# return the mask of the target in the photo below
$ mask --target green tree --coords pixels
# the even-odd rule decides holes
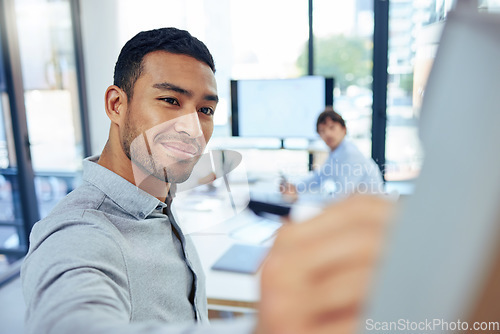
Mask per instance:
[[[356,37],[347,37],[343,35],[335,35],[327,37],[315,39],[314,50],[314,74],[329,77],[334,77],[336,81],[336,86],[343,90],[351,85],[355,85],[370,88],[372,80],[372,55],[373,45],[371,39]],[[308,53],[306,44],[296,63],[303,75],[307,75],[307,61]]]
[[[403,90],[409,94],[412,94],[413,88],[413,82],[414,78],[413,77],[413,73],[410,73],[406,74],[402,74],[400,80],[400,86]]]

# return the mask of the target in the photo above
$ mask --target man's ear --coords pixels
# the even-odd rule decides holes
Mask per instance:
[[[122,89],[115,85],[113,85],[108,87],[105,93],[105,109],[108,116],[112,123],[120,125],[125,116],[125,112],[127,109],[127,95]]]

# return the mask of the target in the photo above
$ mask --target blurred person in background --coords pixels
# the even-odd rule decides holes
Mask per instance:
[[[296,200],[301,193],[319,193],[337,199],[347,196],[354,193],[371,194],[379,194],[384,192],[384,186],[381,173],[375,162],[370,158],[365,157],[356,146],[353,142],[346,138],[347,129],[344,119],[331,106],[327,106],[323,112],[318,116],[316,127],[317,132],[321,138],[328,147],[330,151],[325,162],[308,177],[295,183],[290,183],[283,179],[280,186],[280,191],[292,200]]]

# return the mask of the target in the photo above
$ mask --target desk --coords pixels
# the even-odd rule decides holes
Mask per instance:
[[[183,232],[190,236],[198,252],[206,278],[206,287],[209,309],[221,311],[242,312],[247,313],[256,311],[256,306],[259,300],[260,280],[259,273],[253,275],[211,270],[212,265],[234,244],[244,242],[231,237],[230,232],[249,223],[255,216],[245,208],[248,204],[250,193],[249,184],[244,164],[241,164],[228,175],[228,185],[221,177],[216,180],[212,189],[206,186],[189,187],[183,191],[180,187],[173,202],[173,211]]]
[[[212,270],[211,267],[219,257],[235,243],[241,243],[241,241],[232,238],[227,234],[233,230],[248,223],[248,220],[235,217],[224,222],[201,231],[190,234],[199,255],[206,277],[206,287],[209,309],[248,313],[249,312],[255,312],[259,300],[260,278],[260,274],[251,275]],[[243,211],[241,214],[246,215]]]
[[[190,236],[198,252],[206,278],[206,287],[209,309],[213,310],[237,312],[255,312],[260,298],[260,273],[252,275],[220,271],[211,269],[212,265],[234,244],[255,244],[248,241],[239,240],[230,236],[230,232],[259,219],[246,208],[250,194],[248,183],[236,183],[231,184],[232,201],[229,197],[225,186],[218,187],[216,191],[211,193],[204,193],[196,190],[179,193],[173,203],[177,220],[184,233]],[[252,191],[270,194],[277,189],[273,183],[264,187],[257,187],[253,184]],[[267,246],[272,245],[272,238],[263,243]]]

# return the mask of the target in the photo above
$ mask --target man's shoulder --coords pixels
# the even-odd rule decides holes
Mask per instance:
[[[342,153],[335,157],[341,165],[346,165],[356,167],[360,169],[365,174],[380,176],[380,171],[377,165],[374,160],[370,157],[363,154],[356,144],[350,140],[344,138],[342,150]]]
[[[364,163],[370,160],[370,158],[366,157],[361,151],[355,143],[348,139],[344,139],[341,144],[338,151],[333,153],[337,153],[337,159],[344,161],[341,162],[347,163],[351,162],[356,163]]]
[[[101,206],[106,197],[106,195],[90,184],[84,182],[59,202],[48,215],[36,223],[33,228],[32,234],[39,235],[49,234],[55,231],[77,225],[83,226],[88,225],[93,225],[96,227],[100,225],[102,221],[106,220],[105,215],[100,209]]]
[[[48,216],[48,218],[55,216],[64,215],[76,217],[82,216],[85,211],[90,210],[98,210],[106,197],[106,195],[96,187],[89,183],[84,182],[71,192],[57,204]]]
[[[24,261],[22,272],[37,270],[47,270],[48,267],[57,265],[59,269],[72,267],[76,262],[90,267],[105,258],[111,263],[120,263],[122,256],[122,250],[118,238],[119,234],[106,213],[101,208],[101,202],[105,200],[105,195],[99,192],[97,188],[83,184],[65,197],[46,217],[35,223],[31,231],[29,249]]]

